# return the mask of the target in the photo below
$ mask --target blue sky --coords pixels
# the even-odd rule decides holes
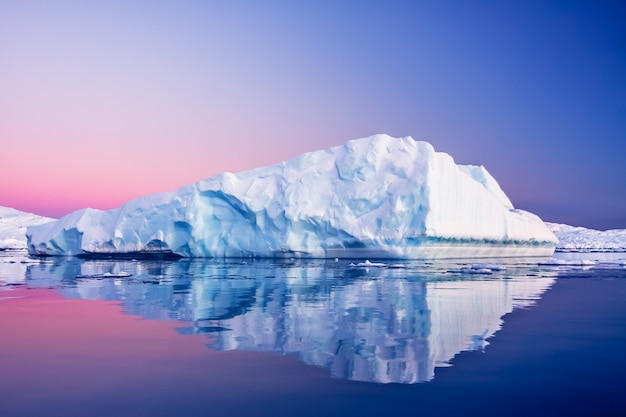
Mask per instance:
[[[486,166],[516,206],[535,212],[546,220],[600,228],[626,228],[626,3],[618,1],[60,1],[5,1],[0,2],[0,140],[5,151],[0,156],[0,163],[9,174],[0,178],[0,204],[57,217],[80,207],[112,208],[131,198],[175,188],[225,171],[237,171],[284,160],[303,152],[341,144],[350,139],[382,133],[428,141],[460,162]]]

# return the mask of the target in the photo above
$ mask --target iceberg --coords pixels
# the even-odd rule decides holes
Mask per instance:
[[[563,224],[545,222],[547,226],[556,236],[559,242],[557,245],[556,250],[560,252],[626,252],[626,229],[615,229],[602,231]]]
[[[0,206],[0,250],[24,250],[27,246],[26,232],[27,226],[36,225],[53,221],[54,219],[33,214],[6,207]]]
[[[557,243],[556,237],[536,215],[515,208],[495,180],[483,166],[457,165],[449,154],[436,152],[430,143],[414,140],[410,137],[396,138],[386,135],[377,135],[366,138],[348,141],[345,145],[303,154],[289,161],[238,173],[224,173],[173,191],[148,196],[129,201],[119,208],[104,211],[87,208],[71,213],[55,222],[27,228],[28,253],[43,256],[218,257],[404,259],[424,259],[470,257],[551,256]]]

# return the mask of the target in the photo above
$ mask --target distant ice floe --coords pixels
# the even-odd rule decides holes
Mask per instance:
[[[559,241],[555,250],[562,252],[626,252],[626,229],[617,229],[602,231],[563,224],[545,222],[547,226],[555,235]]]
[[[0,250],[18,250],[27,248],[26,235],[27,226],[34,226],[50,222],[56,220],[51,218],[40,216],[6,207],[0,206]]]
[[[76,278],[125,278],[130,277],[133,275],[127,272],[106,272],[104,273],[89,274],[83,275],[85,274],[80,274],[76,275]]]
[[[551,258],[538,262],[538,266],[557,269],[561,271],[569,269],[575,271],[575,270],[600,269],[623,269],[626,265],[626,252],[598,252],[584,251],[578,252],[570,251],[568,252],[558,252]]]
[[[567,260],[552,258],[545,261],[538,262],[538,266],[540,267],[557,269],[561,271],[579,271],[588,270],[592,268],[597,266],[596,261],[586,259],[576,260]]]
[[[491,263],[476,263],[467,268],[462,268],[459,272],[466,274],[491,274],[495,272],[504,271],[507,269],[504,265]]]
[[[493,271],[503,271],[507,269],[504,265],[492,263],[476,263],[478,264],[474,264],[470,267],[473,269],[489,269]]]
[[[584,259],[578,260],[568,260],[552,258],[548,260],[538,262],[538,265],[543,266],[591,266],[596,265],[596,261],[588,260]]]
[[[0,291],[7,286],[24,284],[24,280],[28,270],[34,268],[45,268],[51,264],[52,262],[50,258],[33,258],[28,256],[26,250],[9,250],[5,251],[0,251]]]
[[[360,267],[387,267],[388,265],[384,263],[378,262],[371,262],[368,260],[364,261],[366,262],[360,262],[355,265],[355,266]]]
[[[46,262],[39,259],[35,259],[22,255],[23,256],[18,255],[17,256],[13,256],[3,257],[1,261],[0,262],[5,263],[16,264],[14,263],[27,264],[39,264],[43,262]]]

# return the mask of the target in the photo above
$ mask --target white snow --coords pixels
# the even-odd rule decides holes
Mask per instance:
[[[304,154],[289,161],[236,174],[225,173],[171,192],[153,195],[130,201],[119,208],[107,211],[84,209],[70,214],[56,222],[27,229],[30,254],[52,255],[113,254],[143,252],[154,254],[171,253],[186,257],[265,257],[378,258],[430,258],[516,256],[551,256],[558,240],[537,216],[514,208],[493,177],[482,167],[456,165],[451,156],[435,151],[429,143],[381,135],[353,140],[342,146]]]
[[[36,225],[53,221],[54,219],[20,211],[11,208],[0,206],[0,250],[4,250],[9,249],[13,250],[18,249],[26,249],[27,245],[26,238],[26,230],[27,226]]]
[[[556,249],[559,251],[588,251],[621,252],[626,251],[626,229],[617,229],[602,231],[563,224],[552,223],[546,222],[546,224],[558,238],[559,242]]]

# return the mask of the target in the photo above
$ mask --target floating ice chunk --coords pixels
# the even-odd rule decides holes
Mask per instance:
[[[39,264],[41,260],[37,259],[25,258],[21,260],[20,259],[20,263],[25,264]]]
[[[5,263],[14,264],[18,263],[23,264],[39,264],[46,263],[40,259],[35,259],[22,256],[10,256],[4,257],[4,255],[0,261],[0,263]]]
[[[491,274],[493,273],[492,269],[486,268],[476,268],[470,267],[472,268],[462,268],[459,272],[466,274]]]
[[[595,261],[585,259],[579,260],[567,260],[551,258],[551,259],[544,261],[538,262],[538,265],[543,266],[590,266],[597,265]]]
[[[467,268],[463,268],[459,271],[462,273],[469,274],[491,274],[495,272],[501,271],[505,271],[507,269],[504,265],[492,263],[476,263]]]
[[[90,274],[80,275],[76,275],[76,278],[124,278],[132,276],[133,275],[127,272],[104,272],[106,273]]]
[[[356,266],[361,267],[383,267],[387,266],[385,263],[371,262],[368,260],[364,261],[366,262],[360,262],[356,264]]]
[[[472,264],[471,269],[489,269],[493,271],[503,271],[507,269],[504,265],[492,263],[478,263],[476,264]]]

